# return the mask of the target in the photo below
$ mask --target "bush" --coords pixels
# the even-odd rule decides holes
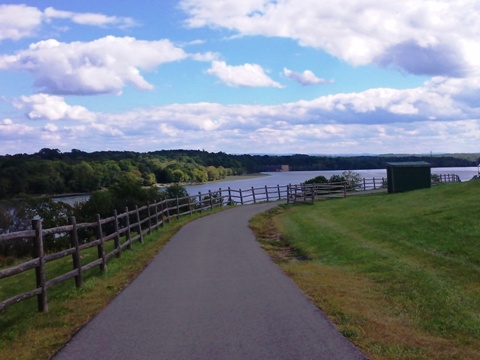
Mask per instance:
[[[313,184],[324,183],[328,183],[328,182],[327,178],[322,175],[321,175],[314,178],[310,179],[306,181],[305,180],[305,184]]]

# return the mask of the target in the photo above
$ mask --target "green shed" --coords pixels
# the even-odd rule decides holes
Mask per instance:
[[[388,192],[391,193],[403,192],[431,187],[431,166],[429,163],[422,161],[416,162],[403,162],[387,163],[387,172]]]

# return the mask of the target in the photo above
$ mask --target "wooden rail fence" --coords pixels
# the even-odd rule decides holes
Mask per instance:
[[[349,191],[378,189],[387,185],[385,179],[363,180],[362,184],[353,185],[345,183],[277,186],[234,190],[229,188],[191,196],[165,200],[132,209],[127,208],[120,215],[115,211],[113,216],[103,219],[97,214],[95,221],[87,223],[77,223],[75,217],[71,217],[69,225],[46,229],[42,228],[42,219],[34,219],[30,230],[4,234],[0,234],[0,242],[13,241],[33,241],[33,258],[11,267],[0,270],[0,280],[34,269],[36,288],[0,301],[0,312],[11,305],[36,296],[39,312],[48,312],[48,288],[73,278],[76,288],[82,286],[84,273],[96,267],[102,272],[106,271],[108,261],[115,257],[120,257],[123,251],[131,249],[134,242],[144,242],[144,236],[161,227],[172,219],[197,212],[212,210],[216,207],[235,204],[244,205],[267,201],[285,200],[289,203],[312,201],[319,199],[346,197]],[[71,256],[71,270],[57,277],[47,278],[46,264]],[[44,239],[48,236],[52,237],[69,236],[70,247],[54,253],[46,253],[44,249]],[[82,251],[97,247],[97,255],[95,260],[82,264]]]
[[[96,221],[88,223],[77,223],[75,217],[71,217],[69,225],[46,229],[42,228],[42,219],[33,219],[31,230],[0,234],[0,242],[15,241],[33,241],[33,258],[11,267],[0,270],[0,280],[8,278],[34,269],[35,275],[35,288],[26,292],[20,293],[10,298],[0,301],[0,312],[11,305],[36,296],[39,312],[48,312],[48,288],[73,278],[77,288],[81,286],[83,282],[84,273],[96,267],[102,272],[106,271],[108,261],[114,257],[120,257],[123,251],[131,249],[134,242],[143,242],[145,235],[169,222],[171,218],[206,211],[227,204],[246,204],[267,201],[277,200],[288,197],[290,186],[282,187],[278,186],[258,189],[238,190],[227,189],[179,198],[165,200],[133,209],[126,208],[124,213],[119,214],[115,211],[113,216],[103,219],[97,214]],[[47,264],[71,256],[71,270],[61,275],[51,278],[47,278]],[[69,237],[70,247],[54,253],[46,253],[44,249],[44,242],[46,237],[59,237],[64,236]],[[96,247],[98,255],[96,259],[86,264],[82,263],[82,251]]]
[[[460,178],[458,175],[454,174],[439,174],[435,176],[434,179],[433,183],[444,183],[457,182],[461,182]]]

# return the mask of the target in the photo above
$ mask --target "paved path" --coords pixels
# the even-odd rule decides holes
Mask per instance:
[[[183,227],[138,277],[101,312],[80,331],[57,355],[54,359],[209,359],[276,359],[343,359],[364,359],[363,355],[338,333],[322,313],[306,298],[295,284],[269,258],[259,246],[247,224],[252,216],[276,205],[269,203],[264,204],[241,206],[199,219]]]

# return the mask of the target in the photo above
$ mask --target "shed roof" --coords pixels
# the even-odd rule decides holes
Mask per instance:
[[[387,167],[431,167],[431,164],[427,162],[423,161],[413,161],[409,162],[393,162],[387,163]]]

